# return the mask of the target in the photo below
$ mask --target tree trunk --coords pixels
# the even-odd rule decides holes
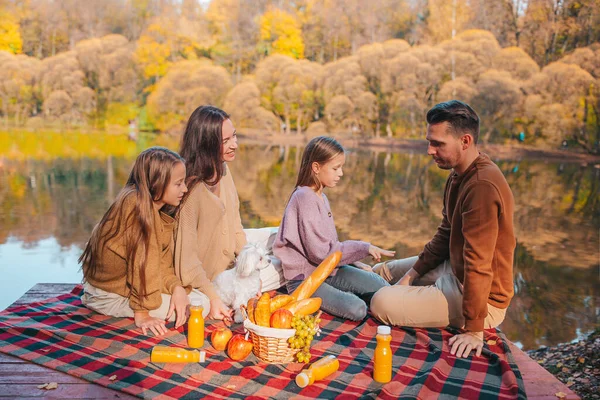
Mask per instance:
[[[302,129],[301,125],[302,119],[302,115],[303,113],[298,108],[297,119],[297,134],[300,135],[302,134]]]
[[[285,129],[285,133],[287,134],[291,134],[290,117],[289,113],[287,111],[285,114],[285,125],[286,125]]]

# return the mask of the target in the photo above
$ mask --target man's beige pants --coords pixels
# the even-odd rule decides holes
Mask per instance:
[[[444,327],[450,325],[457,328],[463,328],[465,323],[462,310],[463,292],[462,285],[453,272],[449,260],[415,280],[411,286],[395,285],[416,262],[419,257],[394,260],[378,264],[372,269],[392,285],[381,289],[373,296],[370,306],[372,315],[386,324],[398,326],[423,327]],[[506,310],[497,308],[488,304],[488,314],[484,323],[484,329],[493,328],[499,325],[505,318]]]

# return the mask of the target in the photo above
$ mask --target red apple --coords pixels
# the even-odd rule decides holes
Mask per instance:
[[[211,337],[211,343],[215,350],[220,351],[225,350],[229,341],[232,336],[231,330],[226,327],[219,327],[212,332]]]
[[[245,338],[244,335],[237,334],[232,337],[227,346],[227,352],[230,358],[236,361],[240,361],[246,358],[250,353],[253,347],[253,343]]]
[[[274,328],[287,329],[291,328],[292,319],[293,315],[292,312],[286,309],[281,309],[274,311],[270,318],[270,326]]]

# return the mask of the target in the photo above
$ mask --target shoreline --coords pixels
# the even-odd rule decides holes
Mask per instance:
[[[577,394],[583,399],[600,399],[600,327],[585,338],[575,343],[565,343],[549,347],[545,347],[535,350],[530,350],[526,352],[528,356],[539,363],[540,365]]]
[[[480,149],[495,159],[521,161],[526,159],[531,160],[542,160],[560,162],[591,164],[598,164],[597,168],[600,168],[600,156],[579,151],[538,148],[526,145],[498,144],[481,144]],[[335,137],[349,149],[366,149],[374,151],[397,151],[401,150],[421,152],[426,155],[427,141],[423,139],[407,139],[380,137],[376,138],[365,138],[340,134]],[[311,139],[304,135],[290,134],[291,135],[277,134],[261,135],[246,131],[237,135],[244,139],[244,144],[254,144],[285,145],[304,146]]]

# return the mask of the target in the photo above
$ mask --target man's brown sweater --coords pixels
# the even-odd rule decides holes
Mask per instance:
[[[463,314],[465,318],[465,330],[477,332],[482,331],[487,313],[487,303],[502,309],[507,308],[514,293],[513,282],[513,259],[516,242],[513,227],[514,199],[509,186],[503,174],[487,155],[480,153],[479,157],[472,163],[462,175],[452,172],[447,181],[444,193],[443,217],[442,222],[432,240],[427,244],[413,268],[422,276],[448,259],[456,276],[463,285]]]
[[[135,264],[127,260],[126,243],[131,237],[131,231],[122,231],[113,239],[108,241],[101,250],[99,266],[94,277],[90,277],[86,280],[94,287],[129,298],[130,307],[135,311],[153,310],[159,308],[162,302],[161,293],[172,294],[175,287],[182,285],[179,279],[175,274],[173,259],[173,253],[174,243],[173,239],[174,221],[171,217],[153,208],[153,225],[150,237],[146,264],[144,268],[145,276],[145,294],[142,289],[140,260],[142,257],[141,252],[137,252]],[[122,215],[126,216],[135,211],[136,194],[132,193],[124,200],[123,205]],[[110,220],[104,227],[105,232],[111,227]],[[187,287],[188,292],[192,289]]]

